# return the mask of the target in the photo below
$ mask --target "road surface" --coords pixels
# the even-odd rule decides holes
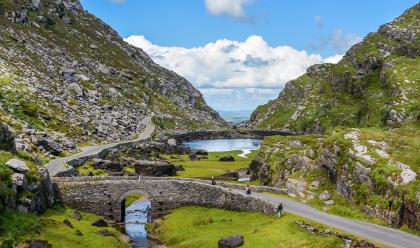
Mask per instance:
[[[122,144],[139,141],[144,140],[150,138],[155,129],[154,125],[151,121],[151,117],[147,117],[143,119],[143,123],[146,127],[137,139],[133,140],[114,143],[96,146],[85,147],[81,149],[83,152],[67,157],[56,159],[51,161],[45,165],[49,172],[50,176],[55,176],[58,174],[69,170],[69,166],[66,163],[73,160],[89,156],[96,155],[105,149],[111,148],[116,146]]]
[[[389,246],[393,247],[416,248],[420,248],[420,237],[415,235],[414,235],[391,228],[365,222],[349,219],[324,212],[316,209],[307,205],[290,199],[285,197],[268,195],[257,193],[253,193],[254,196],[261,199],[272,203],[276,205],[280,202],[283,202],[284,211],[298,215],[311,220],[343,231],[371,241],[377,242]]]

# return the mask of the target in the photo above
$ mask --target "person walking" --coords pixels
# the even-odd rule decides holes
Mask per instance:
[[[277,213],[279,218],[281,218],[282,214],[283,206],[281,202],[280,202],[277,208]]]
[[[246,194],[249,195],[251,194],[251,189],[249,185],[246,185],[245,191],[246,189]]]
[[[216,185],[216,179],[215,181],[214,177],[211,178],[211,183],[212,185]]]

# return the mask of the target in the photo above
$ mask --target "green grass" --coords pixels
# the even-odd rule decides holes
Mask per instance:
[[[129,246],[120,241],[120,234],[115,228],[111,227],[106,228],[115,236],[108,237],[104,237],[95,233],[99,230],[104,229],[90,225],[100,218],[94,214],[82,213],[82,220],[78,221],[73,218],[73,210],[59,206],[55,206],[44,214],[40,216],[29,214],[24,214],[11,211],[4,212],[0,216],[1,229],[0,242],[0,247],[13,247],[7,245],[16,245],[26,240],[36,239],[39,240],[47,240],[53,247],[68,248],[83,248],[88,247],[95,248],[110,247],[121,248]],[[75,228],[72,229],[62,223],[65,219],[69,220]],[[80,230],[84,236],[79,236],[75,234],[76,229]]]
[[[129,207],[129,206],[143,197],[141,194],[132,194],[128,196],[125,199],[125,207]]]
[[[108,173],[103,170],[99,169],[94,169],[93,166],[93,162],[91,161],[89,162],[88,162],[82,166],[80,166],[77,168],[77,172],[81,175],[88,175],[91,173],[95,176],[108,176]]]
[[[343,246],[343,242],[335,237],[329,237],[312,234],[296,225],[293,221],[304,221],[318,227],[327,229],[326,227],[312,222],[300,217],[287,213],[280,219],[258,213],[253,213],[239,212],[217,209],[212,209],[197,207],[183,207],[176,210],[167,216],[158,224],[149,226],[149,229],[170,247],[182,248],[217,247],[217,243],[220,238],[226,237],[237,234],[240,234],[244,236],[245,243],[243,247],[261,248],[280,247],[339,247]]]
[[[256,153],[254,150],[251,154],[248,154],[248,158],[244,158],[237,156],[243,152],[241,151],[230,151],[226,152],[210,152],[207,159],[202,159],[199,161],[190,161],[187,155],[162,155],[162,157],[168,160],[176,165],[183,165],[186,171],[177,171],[178,176],[176,177],[187,178],[207,178],[220,175],[230,171],[247,168],[252,160]],[[219,158],[227,155],[231,155],[235,158],[235,162],[219,162]],[[174,157],[176,158],[171,158],[171,156]]]

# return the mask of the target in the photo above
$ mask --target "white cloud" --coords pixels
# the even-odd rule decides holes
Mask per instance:
[[[318,54],[309,54],[305,51],[300,51],[288,46],[270,47],[261,36],[251,36],[244,41],[238,41],[223,39],[212,42],[200,47],[189,48],[160,46],[152,43],[143,36],[131,36],[125,39],[127,42],[142,49],[150,55],[155,62],[185,77],[198,88],[216,88],[220,89],[245,88],[273,88],[278,89],[283,87],[287,81],[296,78],[304,73],[308,67],[314,64],[327,62],[332,63],[338,62],[342,55],[325,58]]]
[[[221,15],[233,18],[236,18],[241,19],[245,17],[244,5],[249,4],[253,2],[253,0],[205,0],[205,4],[208,12],[214,15]]]
[[[345,34],[344,33],[342,29],[336,29],[332,32],[331,36],[330,41],[331,39],[331,44],[335,50],[339,51],[340,52],[344,52],[348,50],[351,46],[357,43],[362,41],[362,37],[359,36],[351,33]]]

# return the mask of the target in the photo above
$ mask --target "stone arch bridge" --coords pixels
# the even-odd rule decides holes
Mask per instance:
[[[245,195],[237,190],[227,188],[193,180],[144,177],[139,180],[138,177],[79,177],[75,178],[63,177],[52,177],[56,195],[59,201],[74,209],[98,214],[108,219],[119,223],[124,221],[124,209],[125,198],[129,195],[135,193],[139,193],[145,196],[151,203],[151,208],[152,218],[164,215],[170,210],[176,208],[189,205],[219,208],[240,211],[260,212],[271,215],[275,212],[272,204],[252,196]]]

